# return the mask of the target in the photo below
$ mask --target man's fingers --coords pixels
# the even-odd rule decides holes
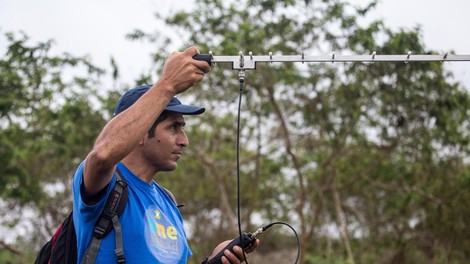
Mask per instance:
[[[224,252],[224,256],[220,259],[224,259],[224,257],[227,259],[228,262],[227,263],[241,263],[243,260],[243,252],[241,256],[240,257],[239,252],[235,254],[229,250],[227,248]],[[234,246],[234,249],[236,252],[235,248]],[[223,261],[223,260],[221,261],[224,263]]]
[[[207,73],[209,72],[211,68],[209,64],[205,61],[196,60],[192,63],[199,69],[203,71],[203,73]],[[196,46],[189,46],[185,51],[184,49],[183,54],[191,56],[192,59],[195,55],[200,54],[200,52]]]
[[[182,52],[184,53],[191,56],[192,58],[195,55],[200,53],[197,47],[195,46],[191,46],[189,47],[184,51]]]

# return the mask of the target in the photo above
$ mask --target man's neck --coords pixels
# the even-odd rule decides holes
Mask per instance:
[[[157,171],[151,166],[149,166],[144,163],[142,163],[142,160],[137,158],[132,153],[127,156],[121,161],[132,173],[142,180],[148,183],[149,184],[151,184]]]

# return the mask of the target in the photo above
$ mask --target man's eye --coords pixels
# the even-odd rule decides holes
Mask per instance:
[[[184,124],[182,124],[176,123],[178,124],[174,124],[171,126],[171,130],[175,131],[179,130],[183,130]]]

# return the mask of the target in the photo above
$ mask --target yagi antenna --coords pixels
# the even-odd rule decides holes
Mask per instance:
[[[337,62],[366,62],[370,63],[379,62],[402,62],[406,63],[413,62],[427,62],[438,61],[442,62],[447,61],[470,61],[470,55],[458,55],[445,53],[444,55],[420,55],[414,54],[410,51],[403,55],[380,55],[375,51],[370,55],[339,55],[334,52],[330,55],[311,56],[303,53],[299,55],[275,55],[271,52],[266,55],[255,55],[250,51],[248,56],[243,55],[241,50],[238,55],[232,56],[214,56],[211,50],[208,54],[198,54],[194,56],[194,59],[207,61],[211,65],[215,65],[218,63],[232,63],[232,70],[255,70],[257,63],[290,62],[300,62],[304,63],[309,62],[328,62],[332,63]]]

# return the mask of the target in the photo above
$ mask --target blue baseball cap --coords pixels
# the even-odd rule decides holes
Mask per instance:
[[[132,105],[145,93],[153,86],[151,85],[144,85],[142,86],[138,86],[124,93],[118,101],[115,107],[114,116],[119,114],[128,108]],[[205,110],[205,108],[197,106],[190,105],[186,105],[182,104],[179,98],[173,97],[168,104],[164,110],[169,111],[180,113],[184,115],[195,115],[202,114]]]

